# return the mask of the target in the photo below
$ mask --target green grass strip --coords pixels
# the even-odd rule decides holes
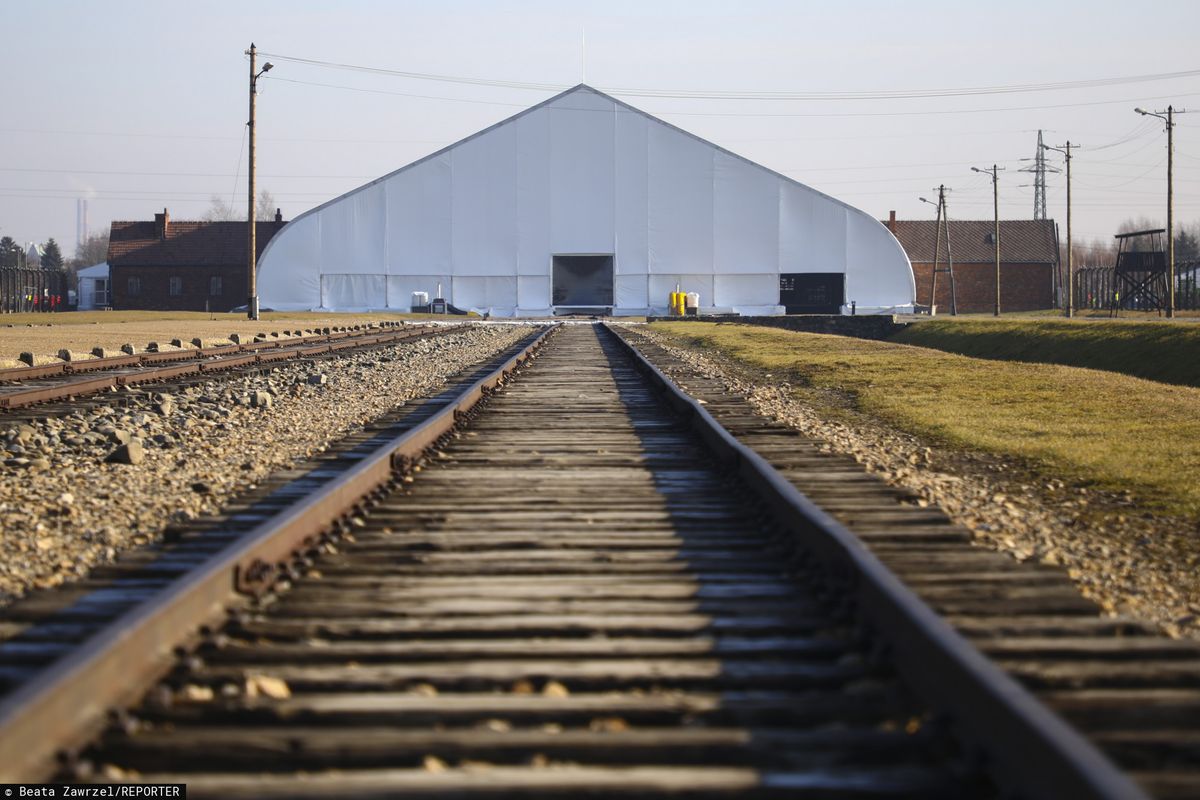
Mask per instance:
[[[912,325],[891,340],[981,358],[1058,364],[1112,371],[1177,385],[1200,386],[1200,325],[1186,323],[1079,320],[1039,320],[1026,318],[1009,320],[975,319],[940,319],[925,321]]]
[[[1146,508],[1196,517],[1200,510],[1200,389],[1159,383],[1110,372],[1048,364],[985,360],[900,344],[748,326],[689,322],[653,324],[653,329],[695,349],[719,351],[748,367],[771,374],[771,383],[790,382],[800,399],[833,415],[845,412],[845,405],[899,429],[957,448],[1019,459],[1040,474],[1118,491],[1129,488]]]

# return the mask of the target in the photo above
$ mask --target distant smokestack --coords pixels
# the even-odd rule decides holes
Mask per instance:
[[[283,223],[283,218],[280,207],[279,209],[278,207],[274,218],[276,223]]]
[[[85,198],[77,198],[77,244],[82,244],[87,241],[89,235],[88,212],[88,200]]]
[[[888,229],[895,235],[896,223],[896,211],[892,209],[889,213]]]
[[[155,214],[155,228],[157,237],[161,240],[168,238],[169,232],[169,212],[165,207],[162,214]]]

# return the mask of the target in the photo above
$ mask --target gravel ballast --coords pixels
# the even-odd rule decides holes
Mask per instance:
[[[1063,567],[1082,592],[1109,613],[1127,615],[1156,624],[1171,636],[1200,638],[1200,548],[1195,547],[1196,522],[1141,511],[1132,495],[1115,495],[1033,474],[1022,465],[996,457],[957,452],[897,430],[864,414],[844,414],[850,421],[831,421],[797,397],[790,385],[778,383],[774,375],[751,370],[718,354],[686,348],[645,326],[629,326],[635,336],[645,336],[706,377],[722,381],[728,390],[745,397],[760,414],[799,430],[829,451],[849,455],[887,482],[916,492],[924,503],[935,505],[972,532],[976,544],[1007,553],[1015,558]]]
[[[121,551],[154,541],[168,524],[210,513],[275,470],[311,456],[407,400],[428,395],[466,367],[492,357],[530,333],[530,326],[475,325],[441,336],[348,355],[340,358],[282,365],[265,374],[210,380],[166,395],[151,385],[121,392],[132,404],[99,407],[27,424],[0,425],[0,530],[5,556],[0,566],[0,604],[36,588],[50,588],[86,574],[95,566],[113,560]]]

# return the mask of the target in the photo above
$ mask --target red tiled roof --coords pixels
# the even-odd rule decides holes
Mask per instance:
[[[1053,220],[1000,220],[1000,257],[1004,263],[1057,263],[1058,251]],[[991,239],[995,223],[990,220],[951,220],[949,224],[950,241],[954,263],[994,262],[994,244]],[[936,244],[937,224],[935,220],[895,220],[893,232],[913,262],[933,262]],[[946,260],[946,245],[943,239],[940,261]]]
[[[222,266],[245,265],[247,258],[247,227],[245,222],[227,221],[214,222],[170,220],[168,227],[168,235],[166,239],[159,238],[155,221],[114,221],[111,226],[108,255],[109,266]],[[279,221],[256,222],[256,249],[260,258],[268,242],[285,225]]]

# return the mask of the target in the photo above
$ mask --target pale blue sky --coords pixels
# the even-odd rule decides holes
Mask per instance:
[[[269,53],[406,71],[569,86],[584,80],[582,39],[586,29],[586,80],[599,88],[806,92],[874,92],[1063,82],[1199,70],[1200,4],[1193,1],[1085,2],[732,2],[237,2],[0,0],[0,108],[0,233],[24,242],[56,237],[69,254],[75,245],[75,199],[88,196],[93,232],[115,219],[146,219],[166,205],[178,219],[201,217],[214,194],[245,203],[246,48],[252,40]],[[916,199],[941,182],[951,187],[950,212],[954,218],[991,218],[991,181],[968,168],[1001,164],[1001,216],[1028,219],[1032,210],[1032,175],[1016,172],[1034,152],[1037,128],[1047,129],[1047,143],[1082,142],[1074,167],[1075,237],[1107,237],[1128,216],[1165,220],[1165,136],[1160,123],[1134,115],[1132,107],[1200,106],[1200,77],[1089,88],[919,99],[768,101],[621,97],[636,106],[878,216],[928,217],[933,210]],[[259,97],[259,184],[274,193],[288,218],[546,98],[551,92],[419,80],[277,62]],[[1200,221],[1200,118],[1181,114],[1176,132],[1176,216],[1180,222]],[[1050,175],[1049,210],[1065,229],[1065,185],[1062,175]]]

